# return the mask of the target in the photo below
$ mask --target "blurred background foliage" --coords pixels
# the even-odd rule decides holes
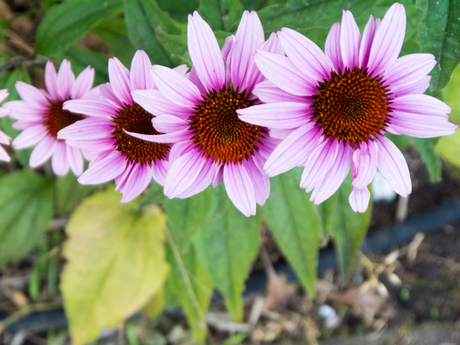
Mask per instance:
[[[242,292],[253,261],[259,253],[261,227],[269,228],[283,254],[295,271],[301,285],[312,299],[316,296],[318,250],[333,239],[342,276],[346,280],[369,226],[371,207],[365,214],[353,213],[348,203],[351,184],[349,179],[331,199],[319,206],[314,206],[305,192],[299,188],[300,170],[294,170],[271,179],[271,196],[254,217],[246,218],[230,202],[222,185],[185,200],[169,200],[163,196],[161,187],[153,183],[145,194],[129,204],[121,204],[113,185],[81,186],[71,173],[64,177],[53,176],[48,165],[34,171],[28,167],[29,150],[15,151],[9,148],[12,162],[0,164],[0,265],[6,267],[32,255],[32,273],[29,285],[31,302],[40,300],[40,287],[45,279],[49,296],[61,294],[73,341],[77,345],[96,339],[103,327],[113,327],[141,309],[150,316],[158,315],[165,305],[180,305],[183,309],[196,342],[204,342],[206,338],[206,315],[213,289],[217,289],[222,295],[231,318],[237,322],[243,319]],[[221,46],[226,36],[234,34],[244,9],[257,10],[267,36],[285,26],[305,34],[322,48],[331,25],[340,20],[344,9],[352,11],[362,32],[370,15],[381,18],[394,1],[386,0],[189,0],[48,0],[44,1],[2,1],[0,25],[0,89],[7,88],[10,94],[8,100],[20,99],[13,85],[20,80],[43,88],[44,65],[49,58],[59,64],[64,58],[70,60],[75,75],[89,65],[96,69],[95,86],[108,81],[107,60],[116,55],[128,68],[136,49],[144,49],[153,63],[173,67],[183,63],[190,64],[186,43],[187,16],[195,10],[212,26]],[[460,3],[455,0],[402,0],[407,12],[407,29],[402,54],[425,52],[435,54],[438,63],[433,71],[429,94],[445,100],[452,107],[451,122],[460,122],[460,70],[454,71],[460,60]],[[419,139],[390,136],[402,151],[409,145],[417,148],[427,167],[432,181],[438,181],[441,175],[440,154],[451,164],[460,166],[460,131],[453,135],[439,139]],[[7,117],[0,120],[0,128],[13,138],[19,133],[11,127],[12,120]],[[60,257],[67,261],[61,274]]]

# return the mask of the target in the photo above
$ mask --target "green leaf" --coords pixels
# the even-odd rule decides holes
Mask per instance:
[[[432,77],[429,91],[432,92],[441,90],[448,84],[454,70],[460,61],[460,3],[456,0],[417,0],[416,5],[424,11],[424,17],[419,28],[418,38],[423,52],[432,54],[436,57],[437,63],[436,67],[431,72]]]
[[[330,228],[334,238],[336,254],[343,281],[347,277],[353,266],[356,257],[369,226],[371,214],[371,203],[365,213],[353,212],[348,201],[352,188],[350,175],[349,175],[337,192],[337,202],[334,210],[330,210],[333,214]]]
[[[115,56],[126,66],[130,66],[131,62],[136,50],[129,40],[125,20],[121,19],[110,19],[101,22],[92,28],[92,32],[98,36],[110,49]]]
[[[97,187],[93,185],[82,185],[77,181],[77,177],[76,177],[71,170],[66,176],[56,176],[55,185],[55,191],[56,205],[58,213],[63,214],[67,214],[71,213],[79,202],[87,195],[96,189]]]
[[[209,188],[204,191],[187,199],[180,199],[176,198],[172,199],[164,199],[163,204],[165,209],[167,220],[167,225],[170,230],[173,239],[180,253],[183,254],[188,250],[190,243],[194,234],[198,231],[205,221],[211,209],[211,203],[213,195],[212,190]]]
[[[164,48],[159,41],[156,35],[157,28],[168,34],[179,34],[185,32],[185,25],[174,22],[167,12],[162,11],[158,5],[154,0],[124,0],[125,12],[125,17],[129,38],[136,49],[142,49],[150,56],[153,64],[160,64],[171,67],[175,67],[176,60]]]
[[[94,67],[96,73],[95,76],[94,86],[99,85],[105,83],[109,81],[108,74],[108,58],[106,55],[92,51],[77,44],[72,44],[63,51],[56,54],[56,59],[60,62],[65,58],[72,63],[72,69],[76,76],[88,66]]]
[[[190,0],[186,1],[180,0],[157,0],[158,4],[162,10],[168,12],[172,18],[181,22],[187,22],[188,15],[198,8],[199,2],[198,0]]]
[[[73,214],[67,227],[68,241],[64,244],[63,253],[67,263],[62,274],[61,287],[63,295],[65,312],[69,320],[69,327],[73,343],[77,345],[84,344],[96,338],[103,327],[113,327],[143,307],[162,286],[169,270],[166,262],[163,242],[165,225],[163,212],[156,206],[140,208],[134,203],[123,204],[119,202],[119,194],[110,189],[97,193],[83,201]]]
[[[171,35],[164,32],[160,29],[157,29],[156,32],[157,38],[159,42],[164,48],[168,55],[175,59],[180,64],[186,64],[190,67],[192,65],[191,60],[188,53],[187,42],[187,34],[177,35]]]
[[[277,31],[286,26],[298,31],[307,36],[322,48],[324,47],[324,41],[333,23],[341,21],[342,11],[347,9],[351,11],[356,18],[362,15],[369,15],[369,10],[376,1],[342,0],[321,1],[299,0],[290,0],[285,3],[278,3],[263,9],[258,13],[263,25],[266,35]]]
[[[300,179],[299,175],[300,171],[296,169],[275,177],[271,179],[271,192],[270,197],[263,208],[265,217],[269,226],[273,233],[278,245],[294,270],[299,278],[304,288],[309,291],[309,297],[314,298],[316,293],[317,267],[319,247],[319,238],[322,225],[318,212],[314,204],[309,201],[309,196],[299,187]]]
[[[206,267],[202,264],[197,256],[196,251],[192,245],[181,253],[179,253],[180,261],[174,254],[171,245],[167,245],[167,257],[172,269],[167,284],[169,288],[175,295],[179,303],[184,310],[186,316],[193,333],[194,339],[200,343],[205,343],[207,334],[206,321],[206,315],[209,305],[213,287],[211,276]]]
[[[441,178],[442,168],[441,163],[436,150],[436,146],[440,138],[412,138],[411,136],[410,140],[421,154],[421,157],[425,164],[427,168],[431,182],[438,182]]]
[[[32,172],[16,172],[3,176],[0,181],[0,266],[6,262],[19,259],[33,249],[41,238],[51,219],[53,210],[53,186],[49,179]]]
[[[239,1],[240,0],[201,0],[200,5],[198,10],[201,15],[206,22],[210,25],[213,30],[233,31],[237,29],[236,28],[241,18],[243,12],[243,8]]]
[[[260,220],[259,216],[246,217],[239,211],[235,207],[229,199],[222,184],[214,190],[215,198],[213,202],[214,210],[200,229],[193,238],[197,254],[211,274],[214,284],[223,294],[226,305],[230,315],[235,321],[241,321],[243,316],[243,308],[242,293],[244,289],[244,282],[248,275],[251,263],[258,253]]]
[[[37,31],[35,52],[42,55],[51,56],[58,52],[63,50],[68,46],[84,36],[85,32],[100,20],[113,16],[123,11],[122,0],[69,0],[61,4],[52,7],[47,13],[40,25]]]
[[[460,123],[460,67],[457,67],[453,74],[450,82],[444,90],[444,101],[453,109],[449,116],[450,121],[456,124]]]

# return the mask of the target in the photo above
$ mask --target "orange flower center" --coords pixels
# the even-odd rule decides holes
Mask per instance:
[[[47,112],[47,116],[44,122],[44,126],[45,125],[49,134],[56,138],[59,131],[64,128],[84,118],[82,115],[73,113],[67,110],[63,110],[62,106],[65,101],[58,101],[50,104]]]

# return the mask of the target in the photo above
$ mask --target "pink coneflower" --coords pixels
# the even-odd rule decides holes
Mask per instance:
[[[150,108],[157,116],[152,120],[156,129],[166,134],[162,136],[154,136],[132,135],[149,141],[174,143],[170,156],[170,169],[167,175],[164,189],[165,195],[171,198],[186,198],[200,192],[212,183],[215,188],[223,179],[228,196],[239,210],[247,216],[254,215],[256,211],[256,203],[263,205],[270,192],[269,180],[263,171],[263,165],[271,152],[279,141],[270,137],[266,128],[249,124],[239,119],[235,110],[250,107],[258,101],[252,92],[255,85],[264,79],[254,63],[253,56],[257,49],[281,52],[275,34],[265,43],[263,29],[257,14],[245,11],[235,36],[228,36],[221,51],[212,30],[197,12],[189,16],[188,29],[188,47],[193,66],[189,78],[178,75],[168,68],[160,66],[153,66],[153,76],[160,91],[133,91],[134,100],[146,108]]]
[[[255,125],[273,127],[284,139],[267,161],[264,168],[268,176],[274,176],[297,166],[305,166],[300,185],[308,192],[312,191],[311,200],[318,204],[329,198],[340,186],[352,167],[352,182],[353,188],[349,201],[354,211],[363,212],[367,209],[370,195],[367,187],[378,169],[396,192],[405,198],[411,191],[411,182],[407,164],[402,154],[390,140],[383,136],[385,132],[426,138],[453,134],[457,126],[448,122],[449,107],[438,99],[422,94],[429,86],[430,78],[427,74],[436,64],[433,54],[412,54],[398,58],[404,40],[406,21],[404,6],[396,2],[387,12],[381,22],[371,16],[361,36],[352,14],[348,11],[343,12],[342,24],[334,24],[326,40],[325,53],[309,39],[291,29],[284,28],[277,34],[287,57],[259,51],[255,58],[258,67],[272,84],[265,83],[253,92],[257,95],[272,92],[275,85],[278,89],[278,98],[285,97],[285,102],[262,105],[238,111],[241,119]]]
[[[145,190],[153,179],[163,186],[168,166],[167,161],[171,145],[146,142],[128,135],[123,130],[137,133],[153,135],[161,134],[151,126],[154,115],[134,101],[131,95],[131,90],[144,90],[153,89],[154,85],[150,71],[152,64],[144,51],[137,51],[132,61],[130,71],[116,58],[109,59],[109,75],[110,83],[100,86],[101,100],[74,100],[64,103],[64,109],[87,115],[87,119],[76,123],[59,132],[58,139],[65,139],[67,144],[75,147],[94,152],[89,167],[78,180],[81,184],[99,184],[115,179],[117,191],[123,194],[121,202],[129,202]]]
[[[9,162],[11,158],[10,158],[8,154],[2,146],[0,146],[0,160],[4,161]],[[7,136],[4,132],[0,130],[0,144],[9,145],[9,141],[11,138]],[[9,94],[7,88],[2,90],[0,90],[0,104]],[[4,117],[10,113],[10,109],[2,107],[0,107],[0,118]]]
[[[23,130],[12,142],[14,149],[21,149],[36,145],[30,157],[29,165],[33,168],[40,166],[50,158],[53,172],[58,175],[65,175],[71,169],[77,176],[83,172],[83,158],[80,150],[66,145],[64,141],[56,139],[58,131],[74,123],[83,119],[82,115],[63,110],[62,106],[64,102],[70,99],[79,99],[97,97],[98,94],[96,90],[91,91],[94,77],[94,70],[88,66],[75,80],[69,61],[63,60],[57,74],[52,62],[48,61],[45,70],[45,83],[48,91],[40,89],[19,81],[16,84],[16,88],[23,101],[12,101],[5,104],[11,111],[10,117],[19,120],[12,125],[19,130]]]

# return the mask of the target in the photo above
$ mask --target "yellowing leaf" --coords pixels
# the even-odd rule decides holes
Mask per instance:
[[[458,129],[453,135],[442,137],[439,141],[438,146],[437,144],[437,149],[440,153],[444,159],[445,159],[450,163],[460,167],[460,132]]]
[[[141,210],[135,203],[121,204],[119,195],[111,189],[98,193],[83,201],[72,216],[67,227],[68,240],[64,246],[63,253],[68,262],[63,271],[61,284],[64,300],[64,306],[69,322],[70,334],[75,345],[83,344],[96,338],[103,327],[113,327],[143,307],[164,283],[169,267],[166,262],[163,242],[165,222],[164,215],[158,207],[152,205]]]

